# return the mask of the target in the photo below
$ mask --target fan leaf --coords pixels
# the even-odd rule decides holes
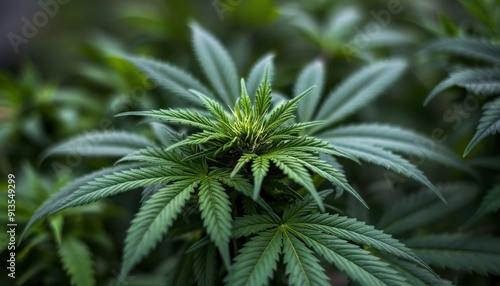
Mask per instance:
[[[230,266],[229,242],[231,235],[232,221],[229,197],[220,182],[210,178],[206,178],[200,182],[199,199],[199,205],[204,226],[206,229],[209,236],[218,248],[226,267]]]
[[[76,238],[70,237],[65,237],[60,246],[58,252],[64,268],[69,275],[73,285],[80,286],[90,286],[95,285],[93,265],[91,254],[88,248],[83,242]]]
[[[199,63],[202,69],[215,91],[217,98],[229,106],[232,106],[235,102],[239,94],[238,85],[237,71],[233,61],[223,46],[211,35],[199,26],[193,23],[191,27],[193,35],[193,47]]]
[[[304,122],[312,120],[315,111],[320,101],[324,86],[325,70],[324,64],[320,61],[315,61],[305,66],[301,71],[294,87],[294,97],[299,95],[306,90],[312,86],[317,86],[311,93],[306,101],[302,101],[299,105],[298,112],[300,121]]]
[[[394,59],[375,63],[368,66],[352,75],[327,96],[324,102],[318,112],[314,120],[326,120],[326,127],[340,120],[353,113],[368,103],[375,98],[380,95],[402,75],[406,67],[406,63],[401,60]]]
[[[180,181],[159,190],[149,199],[143,204],[130,226],[125,243],[123,264],[120,277],[125,278],[129,271],[148,253],[149,253],[168,231],[179,214],[192,193],[197,186],[197,182],[187,181]]]
[[[488,136],[500,133],[500,98],[498,98],[491,102],[487,103],[484,107],[484,112],[478,124],[476,133],[469,143],[464,152],[464,157],[481,141]]]
[[[225,279],[225,282],[230,285],[268,285],[268,280],[273,277],[273,274],[277,267],[279,256],[281,252],[283,232],[280,229],[276,228],[274,229],[264,231],[253,237],[240,249],[238,255],[236,256],[228,274]]]
[[[190,74],[176,67],[163,62],[149,59],[130,56],[124,58],[129,61],[150,79],[168,92],[169,96],[173,95],[185,100],[192,104],[199,105],[200,103],[197,97],[188,91],[190,89],[196,90],[213,98],[212,93],[206,87]]]

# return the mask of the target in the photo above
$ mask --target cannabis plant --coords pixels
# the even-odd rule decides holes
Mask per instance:
[[[201,67],[213,89],[209,88],[189,74],[168,64],[132,57],[126,58],[169,93],[190,102],[190,108],[171,108],[123,113],[118,116],[139,116],[155,120],[153,126],[158,142],[127,132],[95,132],[72,139],[49,150],[47,155],[70,154],[120,156],[117,164],[74,181],[39,208],[30,223],[64,209],[87,204],[127,191],[143,188],[141,207],[131,223],[125,242],[120,281],[124,281],[128,273],[165,237],[181,236],[184,246],[177,261],[179,268],[168,279],[201,285],[253,285],[282,284],[287,280],[289,285],[329,285],[325,263],[331,264],[348,275],[352,281],[366,285],[444,284],[426,263],[396,239],[370,225],[342,215],[327,197],[334,192],[338,195],[344,191],[368,208],[363,198],[349,183],[338,159],[371,162],[418,181],[435,192],[438,198],[444,200],[441,194],[416,166],[400,155],[419,154],[448,165],[466,169],[454,155],[442,147],[427,148],[422,144],[431,140],[413,132],[388,125],[366,124],[334,128],[335,124],[384,92],[404,72],[405,62],[397,59],[374,63],[358,72],[326,96],[322,95],[325,69],[321,61],[315,61],[304,68],[297,80],[292,99],[272,91],[273,65],[271,56],[265,56],[252,68],[247,79],[239,81],[234,63],[221,44],[200,27],[192,25],[194,50]],[[180,215],[190,218],[187,224]]]
[[[449,88],[456,86],[467,90],[467,96],[462,105],[473,103],[478,107],[483,103],[483,111],[474,135],[465,149],[463,156],[467,156],[481,141],[488,137],[500,133],[500,45],[493,41],[484,40],[468,37],[454,38],[440,40],[431,44],[427,47],[427,51],[440,52],[480,62],[478,66],[462,67],[450,73],[450,75],[433,89],[423,104],[427,104],[440,93]],[[500,185],[498,181],[494,181],[492,186],[488,186],[489,189],[477,211],[468,221],[464,226],[469,226],[480,218],[487,214],[497,211],[500,207]],[[497,162],[498,158],[492,158],[492,164],[493,168],[498,168]]]
[[[464,157],[482,140],[491,135],[498,134],[500,130],[500,96],[500,45],[493,42],[471,38],[454,38],[450,39],[444,39],[431,44],[426,48],[430,51],[438,51],[460,56],[490,64],[486,66],[461,68],[451,73],[448,78],[435,87],[426,99],[424,104],[428,103],[437,95],[446,89],[455,86],[465,88],[474,98],[478,105],[481,101],[487,101],[483,108],[484,112],[480,120],[475,134],[464,151]]]
[[[26,244],[17,252],[16,261],[18,267],[30,270],[17,274],[16,285],[31,285],[39,283],[46,285],[58,284],[58,281],[66,281],[75,285],[92,285],[111,270],[106,266],[94,269],[93,264],[100,260],[108,260],[116,254],[116,249],[108,233],[105,232],[104,223],[109,221],[110,215],[119,213],[109,205],[102,201],[95,204],[65,210],[52,216],[30,232],[26,240]],[[15,197],[22,203],[16,207],[16,221],[20,226],[27,223],[35,211],[51,194],[59,191],[68,181],[68,177],[62,177],[57,181],[50,180],[36,173],[35,169],[30,164],[23,164],[23,168],[18,177],[18,191]],[[2,250],[6,252],[8,239],[2,238]],[[8,225],[8,217],[4,216],[1,221],[4,225]],[[7,210],[7,201],[0,203],[0,207]],[[6,281],[0,281],[4,285],[12,285]]]

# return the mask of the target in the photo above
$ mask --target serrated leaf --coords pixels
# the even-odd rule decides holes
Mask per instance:
[[[451,73],[448,78],[439,83],[430,93],[424,101],[424,106],[426,105],[441,92],[451,87],[456,86],[462,87],[475,94],[482,97],[486,97],[500,93],[500,68],[469,68],[457,71]]]
[[[282,231],[279,229],[273,229],[264,231],[253,237],[240,249],[238,255],[234,258],[234,262],[231,267],[225,279],[225,282],[230,285],[267,285],[270,277],[271,279],[275,270],[276,270],[282,245]]]
[[[321,256],[347,274],[353,279],[364,285],[408,285],[397,272],[388,267],[388,265],[369,252],[334,236],[324,234],[320,232],[302,231],[299,229],[300,237],[308,246]]]
[[[295,158],[284,155],[275,155],[270,158],[271,161],[291,179],[298,184],[306,188],[309,193],[313,197],[321,211],[324,211],[324,206],[322,201],[318,193],[306,168]]]
[[[325,271],[311,250],[306,247],[300,240],[287,230],[283,231],[283,247],[284,261],[286,265],[286,273],[288,277],[288,284],[300,286],[304,285],[322,285],[329,286],[328,282],[329,278],[326,276]]]
[[[251,215],[235,218],[233,225],[233,237],[238,238],[244,236],[249,236],[256,233],[261,232],[267,229],[271,228],[275,228],[279,226],[279,221],[275,220],[271,216],[267,215]]]
[[[263,180],[269,170],[270,164],[269,160],[260,156],[253,159],[252,168],[252,173],[254,177],[254,184],[253,199],[256,200],[259,195],[262,185]]]
[[[329,50],[333,52],[336,49],[338,49],[340,43],[345,41],[345,36],[349,34],[356,24],[362,19],[360,11],[356,8],[352,6],[346,6],[335,10],[335,12],[331,14],[324,28],[323,42]]]
[[[199,105],[199,99],[187,90],[191,89],[196,90],[213,98],[213,94],[202,84],[190,74],[176,67],[163,62],[150,59],[128,56],[124,58],[129,61],[141,71],[150,79],[169,92],[167,96],[176,96],[188,101],[192,104]]]
[[[274,74],[274,66],[273,62],[274,54],[266,54],[261,58],[257,61],[251,69],[246,81],[246,85],[249,96],[251,100],[254,100],[257,93],[257,90],[264,79],[267,70],[269,81],[271,84]]]
[[[271,84],[269,76],[269,71],[267,68],[265,71],[264,77],[262,81],[257,89],[257,92],[255,98],[253,112],[253,118],[251,117],[253,120],[257,120],[261,122],[265,119],[265,115],[268,110],[271,106],[272,92]]]
[[[71,284],[78,286],[88,286],[95,285],[93,265],[91,254],[88,248],[83,242],[76,238],[70,237],[64,237],[58,251],[60,257],[64,268],[71,278]]]
[[[426,47],[426,50],[431,50],[444,52],[469,58],[481,60],[487,63],[492,63],[500,64],[500,46],[498,45],[484,40],[472,38],[450,38],[448,39],[442,39],[435,42]]]
[[[442,234],[438,235],[431,235],[416,237],[404,241],[408,247],[412,248],[413,252],[429,264],[458,271],[472,272],[484,275],[492,274],[497,276],[500,272],[500,239],[477,235],[453,234]]]
[[[341,142],[332,142],[332,145],[344,152],[348,153],[361,160],[384,167],[397,173],[415,180],[432,190],[443,202],[447,202],[439,191],[425,176],[418,168],[407,160],[398,155],[379,147],[374,146],[359,142],[348,144]]]
[[[325,69],[324,65],[321,61],[317,60],[317,61],[312,62],[305,66],[300,73],[294,87],[294,97],[299,95],[306,90],[313,86],[317,87],[312,91],[308,97],[308,99],[299,103],[298,112],[300,121],[304,122],[312,120],[315,111],[321,99],[321,95],[323,91],[325,74]]]
[[[388,150],[401,153],[406,155],[415,156],[437,162],[447,166],[455,167],[473,174],[474,172],[471,168],[467,167],[463,161],[447,148],[422,135],[416,133],[410,130],[388,125],[372,124],[361,124],[342,127],[323,133],[320,137],[330,142],[334,145],[338,143],[344,145],[350,145],[354,143],[362,141],[364,144],[368,144]]]
[[[384,212],[377,224],[377,228],[382,229],[387,232],[396,235],[404,233],[412,230],[415,231],[419,229],[419,227],[426,226],[441,219],[445,218],[454,212],[461,209],[468,203],[475,198],[479,190],[475,185],[464,183],[457,183],[453,184],[437,185],[438,188],[449,203],[445,206],[432,194],[421,190],[399,200]]]
[[[25,227],[19,239],[20,242],[30,227],[37,221],[42,218],[59,210],[59,206],[70,196],[81,187],[89,182],[94,180],[105,175],[124,170],[130,168],[140,166],[136,164],[126,164],[107,168],[86,175],[75,179],[63,188],[58,192],[54,194],[41,205],[34,213]]]
[[[222,185],[218,181],[208,178],[207,178],[200,182],[199,193],[199,205],[204,226],[209,236],[219,250],[225,266],[229,268],[230,263],[229,242],[231,235],[232,221],[229,197]]]
[[[395,59],[381,62],[377,62],[366,67],[352,75],[327,96],[324,102],[316,115],[315,120],[326,120],[325,127],[344,118],[362,107],[381,94],[401,76],[407,64],[401,60]]]
[[[210,286],[215,285],[216,269],[217,263],[215,263],[216,259],[216,249],[213,244],[209,243],[203,247],[199,248],[194,254],[193,261],[193,265],[194,275],[199,286]]]
[[[290,219],[287,223],[290,227],[319,231],[332,235],[339,238],[359,244],[369,246],[382,252],[390,254],[413,262],[429,269],[427,265],[406,247],[402,243],[381,231],[374,228],[374,227],[347,217],[343,217],[338,215],[320,214],[312,214],[314,215],[303,216]]]
[[[297,108],[299,103],[302,99],[310,94],[314,90],[314,86],[305,91],[301,94],[290,100],[284,102],[273,110],[271,112],[268,117],[265,127],[269,132],[273,131],[281,125],[287,121],[295,117],[294,114]]]
[[[484,111],[482,116],[477,127],[477,130],[474,136],[469,143],[464,152],[464,157],[482,140],[488,136],[500,133],[500,98],[498,98],[491,102],[487,103],[484,107]]]
[[[124,116],[144,116],[160,120],[171,123],[182,124],[198,128],[205,130],[216,131],[218,130],[217,126],[211,121],[201,114],[199,113],[188,110],[176,109],[178,110],[168,109],[161,109],[159,110],[146,111],[130,112],[126,112],[116,115],[117,117]]]
[[[193,35],[193,45],[195,53],[205,75],[210,82],[215,91],[216,96],[226,104],[229,106],[233,106],[239,94],[238,89],[238,84],[237,71],[233,61],[225,49],[213,36],[196,24],[191,24],[191,27]]]
[[[294,203],[289,205],[283,212],[283,221],[286,222],[291,219],[295,217],[311,214],[313,210],[317,209],[317,204],[315,204],[314,198],[309,194],[302,198],[296,199]],[[321,199],[324,200],[328,195],[332,194],[332,190],[323,190],[318,193]]]
[[[125,242],[123,263],[120,276],[123,280],[129,272],[145,255],[151,251],[154,247],[168,231],[174,221],[179,214],[192,193],[197,186],[197,182],[190,181],[180,181],[166,187],[158,191],[142,205],[136,216],[132,222],[127,234]]]
[[[156,144],[145,137],[132,133],[121,131],[107,131],[103,132],[93,132],[75,137],[58,144],[48,149],[41,157],[45,158],[52,155],[60,155],[65,154],[81,156],[103,156],[118,157],[126,155],[134,151],[139,148],[143,148],[156,145]]]
[[[172,170],[165,167],[150,167],[148,168],[132,169],[114,173],[109,175],[105,175],[90,182],[86,185],[78,189],[58,204],[58,205],[51,213],[68,208],[88,204],[103,198],[111,196],[130,190],[146,186],[167,183],[176,179],[172,174]]]
[[[319,159],[308,156],[298,154],[294,156],[299,162],[312,171],[331,182],[334,186],[339,187],[346,191],[355,197],[364,207],[368,208],[367,204],[359,194],[351,187],[346,178],[344,174],[327,163]]]
[[[500,185],[497,185],[488,191],[488,193],[483,199],[479,208],[474,214],[462,227],[463,228],[470,226],[471,224],[475,222],[479,219],[487,214],[495,212],[500,208]]]
[[[203,104],[205,107],[210,113],[215,120],[223,127],[231,129],[231,123],[229,117],[226,113],[221,105],[217,102],[216,101],[209,98],[205,95],[195,90],[190,90],[193,94],[197,95],[199,99],[203,102]]]
[[[392,268],[398,271],[398,273],[404,277],[407,282],[411,285],[418,286],[426,286],[430,285],[435,286],[452,286],[453,284],[449,281],[443,279],[434,275],[426,269],[404,260],[398,259],[394,257],[387,255],[381,255],[381,258],[383,258],[384,262],[389,263]]]

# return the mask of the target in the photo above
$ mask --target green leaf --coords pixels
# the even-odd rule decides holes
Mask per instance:
[[[28,230],[35,222],[44,217],[55,212],[59,211],[59,208],[66,200],[70,196],[81,187],[87,184],[87,183],[105,175],[109,174],[130,168],[139,166],[136,164],[125,164],[117,166],[106,168],[86,175],[75,179],[63,188],[58,192],[54,194],[41,205],[34,213],[25,227],[19,239],[20,242]]]
[[[424,106],[426,105],[441,92],[453,86],[457,86],[462,87],[475,94],[484,97],[500,93],[500,68],[469,68],[463,70],[457,71],[450,74],[448,78],[439,83],[430,93],[424,101]]]
[[[328,262],[333,264],[355,281],[357,281],[363,285],[407,285],[400,275],[385,263],[369,252],[334,236],[325,234],[318,231],[307,231],[295,230],[294,233],[298,232],[300,236],[298,235],[305,243],[317,253],[321,255]]]
[[[261,83],[264,81],[266,72],[267,69],[269,80],[271,83],[273,78],[274,72],[274,66],[273,62],[274,54],[266,54],[261,58],[257,61],[251,69],[246,81],[246,85],[247,89],[250,99],[254,100],[258,89]]]
[[[307,190],[315,200],[319,207],[321,211],[324,211],[324,206],[322,201],[318,193],[306,168],[302,165],[300,161],[295,158],[284,155],[276,155],[270,157],[270,160],[286,175],[295,182],[300,185],[307,189]]]
[[[163,62],[161,62],[154,60],[136,57],[128,56],[125,59],[129,61],[149,78],[167,91],[169,96],[176,96],[188,101],[192,104],[200,105],[199,99],[187,90],[191,89],[196,90],[213,98],[213,94],[202,84],[190,74],[176,67]]]
[[[49,219],[50,226],[53,232],[53,234],[57,243],[60,245],[62,240],[62,235],[64,219],[63,216],[59,215],[55,215]]]
[[[462,227],[463,228],[470,226],[473,223],[487,214],[495,212],[500,208],[500,185],[497,185],[488,191],[488,194],[484,197],[478,210],[474,214]]]
[[[271,83],[269,77],[269,70],[266,70],[264,76],[264,77],[257,90],[254,106],[254,120],[259,120],[262,122],[264,118],[266,113],[271,105],[272,94]]]
[[[295,117],[294,114],[297,108],[300,101],[314,90],[314,86],[305,91],[301,94],[290,100],[287,100],[277,107],[269,114],[268,119],[265,125],[265,129],[266,129],[270,132],[277,128],[284,123],[289,120]]]
[[[407,63],[401,60],[392,60],[377,62],[366,67],[352,75],[325,98],[325,102],[321,106],[315,118],[317,120],[325,120],[327,126],[340,120],[353,113],[384,92],[390,85],[394,84],[403,73]]]
[[[81,156],[103,156],[118,157],[126,155],[134,151],[138,148],[142,148],[155,145],[155,143],[142,136],[127,132],[121,131],[105,131],[103,132],[93,132],[75,137],[58,144],[52,147],[43,153],[42,158],[45,158],[52,155],[67,155],[65,154]]]
[[[194,254],[193,264],[194,274],[198,286],[210,286],[215,285],[215,279],[217,275],[216,271],[217,263],[215,263],[216,259],[216,250],[214,244],[208,243],[203,247],[199,248]]]
[[[352,195],[361,203],[367,208],[369,208],[367,204],[359,194],[351,187],[343,173],[324,161],[310,156],[298,154],[293,154],[297,161],[315,173],[326,179],[334,185],[340,187]]]
[[[176,179],[171,175],[178,175],[171,172],[173,171],[165,167],[150,167],[148,168],[144,168],[134,169],[118,172],[98,178],[77,190],[70,195],[55,208],[51,213],[68,208],[88,204],[97,200],[130,190],[146,186],[167,183]]]
[[[283,232],[277,228],[275,229],[264,231],[253,237],[240,249],[238,255],[234,258],[234,262],[231,267],[224,281],[229,285],[268,285],[269,278],[272,278],[278,262],[281,251]]]
[[[488,136],[500,133],[500,98],[498,98],[491,102],[487,103],[484,107],[484,112],[478,124],[476,133],[469,143],[464,152],[464,157],[482,140]]]
[[[160,120],[171,123],[187,125],[205,130],[214,131],[218,130],[217,126],[211,121],[204,116],[199,113],[187,110],[183,110],[179,109],[175,110],[171,109],[162,109],[158,110],[147,111],[131,112],[127,112],[116,115],[117,117],[134,115],[135,116],[144,116]]]
[[[285,209],[283,213],[283,221],[286,222],[293,218],[311,214],[311,211],[317,209],[317,205],[315,204],[312,196],[308,194],[302,198],[297,200],[292,204]],[[331,190],[324,190],[319,192],[319,197],[323,200],[329,195],[334,192]]]
[[[357,158],[386,168],[397,173],[413,179],[419,182],[430,189],[444,202],[447,202],[439,191],[425,176],[418,168],[407,160],[398,155],[379,147],[370,145],[363,142],[347,143],[338,141],[336,142],[331,142],[334,146],[344,152],[349,153]]]
[[[400,235],[409,231],[418,231],[420,227],[424,227],[443,219],[445,219],[454,212],[462,209],[466,204],[471,202],[477,195],[479,190],[475,185],[464,183],[457,183],[453,184],[438,185],[438,188],[449,203],[445,206],[432,194],[423,190],[414,193],[399,200],[389,208],[385,210],[377,224],[377,228],[382,229],[386,232],[396,235]]]
[[[253,199],[256,200],[259,195],[262,185],[263,180],[269,170],[270,165],[269,160],[260,156],[253,159],[252,169],[252,173],[254,177],[254,186]]]
[[[207,178],[201,181],[199,191],[199,205],[204,226],[206,229],[208,234],[219,250],[226,268],[229,268],[230,263],[229,242],[231,235],[232,221],[229,197],[222,185],[217,181],[211,178]]]
[[[168,231],[179,214],[192,193],[197,186],[197,182],[189,181],[180,181],[159,190],[149,199],[143,204],[130,226],[125,242],[123,263],[120,277],[123,279],[144,256],[149,253]]]
[[[384,262],[389,263],[392,268],[396,270],[399,274],[403,276],[407,282],[411,285],[420,286],[436,285],[443,286],[452,286],[453,284],[449,281],[442,279],[425,269],[414,264],[410,262],[393,257],[389,255],[380,255]]]
[[[305,66],[300,73],[294,87],[294,98],[309,88],[313,86],[317,87],[312,91],[308,97],[309,100],[301,101],[298,108],[299,120],[302,122],[310,121],[314,117],[315,111],[321,99],[321,95],[323,91],[325,75],[325,69],[324,65],[321,61],[317,60],[317,61],[312,62]]]
[[[403,128],[388,125],[372,124],[360,124],[341,127],[321,134],[321,138],[330,142],[334,145],[341,144],[344,146],[354,144],[360,142],[392,151],[401,153],[419,158],[435,161],[444,165],[461,169],[473,174],[475,172],[469,167],[449,149],[424,136]]]
[[[231,174],[231,177],[236,175],[247,163],[251,161],[259,155],[248,153],[250,154],[243,154],[238,160],[236,165],[233,170]]]
[[[239,94],[237,72],[236,68],[233,61],[223,46],[211,35],[199,26],[195,24],[191,24],[191,27],[193,35],[193,43],[194,51],[205,75],[216,92],[216,96],[226,104],[229,106],[233,106]]]
[[[126,156],[119,160],[119,162],[124,161],[134,161],[148,163],[155,165],[161,165],[169,168],[169,174],[176,174],[180,175],[185,174],[187,175],[191,173],[206,173],[206,167],[203,161],[198,160],[196,165],[186,160],[185,159],[186,154],[178,151],[179,150],[173,151],[174,150],[167,151],[167,149],[158,147],[150,147],[148,148],[139,150]]]
[[[352,6],[348,6],[344,7],[338,7],[335,12],[330,14],[328,21],[324,27],[323,40],[324,48],[328,49],[329,52],[334,52],[339,49],[341,44],[346,41],[345,37],[349,35],[362,18],[361,13],[358,9]]]
[[[319,26],[316,22],[315,19],[305,12],[297,7],[285,7],[283,13],[288,19],[290,24],[300,32],[306,36],[309,40],[317,45],[321,45],[322,39],[321,34],[321,30]]]
[[[231,121],[221,105],[217,102],[209,98],[203,94],[198,92],[194,90],[190,90],[193,94],[197,95],[199,99],[203,102],[203,104],[205,107],[210,113],[214,119],[218,122],[221,127],[227,130],[232,130],[231,124],[232,125]]]
[[[239,217],[234,220],[233,227],[233,238],[239,238],[243,236],[249,236],[256,233],[261,232],[267,229],[271,228],[275,228],[279,226],[279,221],[273,218],[269,215],[248,215],[243,217]]]
[[[283,230],[283,247],[284,261],[286,265],[286,273],[288,277],[288,281],[290,285],[296,285],[300,286],[305,285],[330,285],[328,282],[329,278],[326,276],[324,268],[320,264],[318,259],[314,255],[312,251],[288,230]]]
[[[86,286],[95,285],[92,257],[91,253],[86,245],[77,238],[69,237],[65,237],[60,246],[58,252],[64,268],[71,278],[71,284],[78,286]]]
[[[500,239],[477,235],[453,234],[441,234],[439,235],[431,235],[416,237],[410,239],[406,241],[406,245],[412,249],[423,260],[431,265],[434,265],[441,268],[446,268],[458,271],[474,272],[483,275],[500,275],[500,246]]]
[[[422,266],[430,270],[430,268],[409,249],[397,240],[393,238],[389,235],[371,226],[353,219],[337,215],[321,214],[307,215],[309,216],[296,217],[288,221],[287,225],[294,228],[319,231],[329,234],[344,240],[371,247],[382,252],[390,254],[397,257],[402,258]]]
[[[483,40],[479,39],[471,38],[450,38],[448,39],[442,39],[435,42],[426,47],[426,50],[431,51],[437,51],[465,57],[472,59],[482,60],[486,63],[491,63],[500,64],[500,45]]]

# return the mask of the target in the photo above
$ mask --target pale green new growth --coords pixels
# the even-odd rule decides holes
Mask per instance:
[[[258,199],[262,184],[272,165],[279,169],[292,180],[306,189],[315,199],[320,208],[324,210],[321,200],[318,195],[309,171],[316,173],[332,183],[341,187],[352,194],[366,206],[365,202],[348,183],[343,173],[319,158],[316,154],[325,154],[344,157],[356,160],[348,153],[339,151],[323,140],[298,134],[306,128],[320,123],[318,122],[307,122],[287,125],[288,121],[294,118],[299,102],[311,92],[314,88],[309,88],[295,98],[286,101],[271,110],[271,89],[268,72],[265,72],[264,78],[257,90],[254,103],[248,95],[244,80],[241,81],[241,96],[237,99],[236,106],[227,114],[219,103],[196,91],[192,91],[200,99],[212,118],[207,118],[188,110],[164,110],[144,112],[129,112],[120,115],[138,115],[147,116],[167,122],[188,125],[203,130],[189,136],[183,140],[170,146],[167,150],[172,150],[184,145],[203,146],[204,150],[203,156],[214,159],[221,158],[238,162],[233,167],[232,176],[239,173],[251,172],[254,178],[253,200]],[[243,170],[247,165],[249,170]]]

